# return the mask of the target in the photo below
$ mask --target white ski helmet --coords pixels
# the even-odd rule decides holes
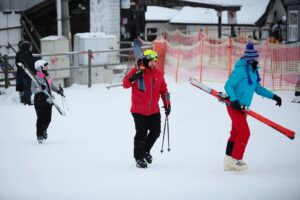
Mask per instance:
[[[43,67],[47,66],[48,64],[48,62],[44,60],[37,60],[34,65],[35,65],[35,68],[36,70],[41,72]]]

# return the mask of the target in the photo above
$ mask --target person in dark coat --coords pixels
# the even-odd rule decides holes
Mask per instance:
[[[35,60],[32,54],[32,48],[31,44],[27,41],[25,41],[21,43],[20,55],[19,56],[20,61],[24,66],[29,68],[29,70],[33,72],[34,75],[36,72],[34,65]],[[31,99],[31,94],[32,96],[31,89],[31,84],[32,80],[31,79],[26,73],[23,69],[21,74],[24,86],[24,92],[23,101],[24,105],[33,105]]]
[[[16,91],[18,91],[20,96],[20,102],[23,103],[24,103],[24,85],[22,75],[22,68],[17,65],[17,63],[21,62],[20,57],[20,53],[21,45],[23,41],[24,40],[20,40],[18,44],[19,51],[16,53],[15,62],[17,68],[16,77]]]

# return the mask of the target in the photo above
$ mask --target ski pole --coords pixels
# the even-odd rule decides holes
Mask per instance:
[[[168,150],[170,153],[171,148],[170,150],[170,144],[169,131],[169,123],[168,116],[166,116],[167,128],[168,142]]]
[[[65,111],[64,101],[62,95],[61,97],[63,109]]]
[[[62,97],[62,98],[67,110],[69,111],[70,110],[65,97]]]
[[[166,115],[164,126],[163,137],[162,142],[161,153],[163,153],[163,149],[164,143],[165,133],[167,121],[167,117]]]

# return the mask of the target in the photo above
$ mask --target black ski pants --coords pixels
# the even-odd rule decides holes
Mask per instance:
[[[36,124],[37,132],[36,131],[37,137],[39,137],[43,136],[43,133],[48,131],[47,130],[47,129],[51,121],[52,111],[52,105],[46,102],[42,103],[44,104],[36,104],[34,105],[36,112],[37,116],[37,120]]]
[[[136,160],[143,159],[145,156],[145,152],[150,152],[150,151],[158,137],[159,137],[161,130],[161,117],[160,113],[158,113],[148,116],[143,115],[134,113],[132,113],[134,119],[136,132],[134,139],[134,157]]]
[[[23,79],[24,87],[24,94],[23,99],[24,103],[29,104],[31,104],[31,94],[32,96],[31,87],[31,83],[32,83],[31,79],[25,78]]]

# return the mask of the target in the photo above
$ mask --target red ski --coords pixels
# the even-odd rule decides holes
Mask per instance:
[[[281,133],[291,139],[294,139],[295,137],[295,132],[284,127],[278,124],[247,108],[248,109],[243,110],[245,113],[249,115],[267,125],[273,128]],[[191,78],[189,79],[190,83],[194,86],[214,96],[220,100],[221,102],[225,102],[228,105],[232,104],[231,103],[227,97],[227,96],[225,93],[219,92],[211,88],[195,79]]]

